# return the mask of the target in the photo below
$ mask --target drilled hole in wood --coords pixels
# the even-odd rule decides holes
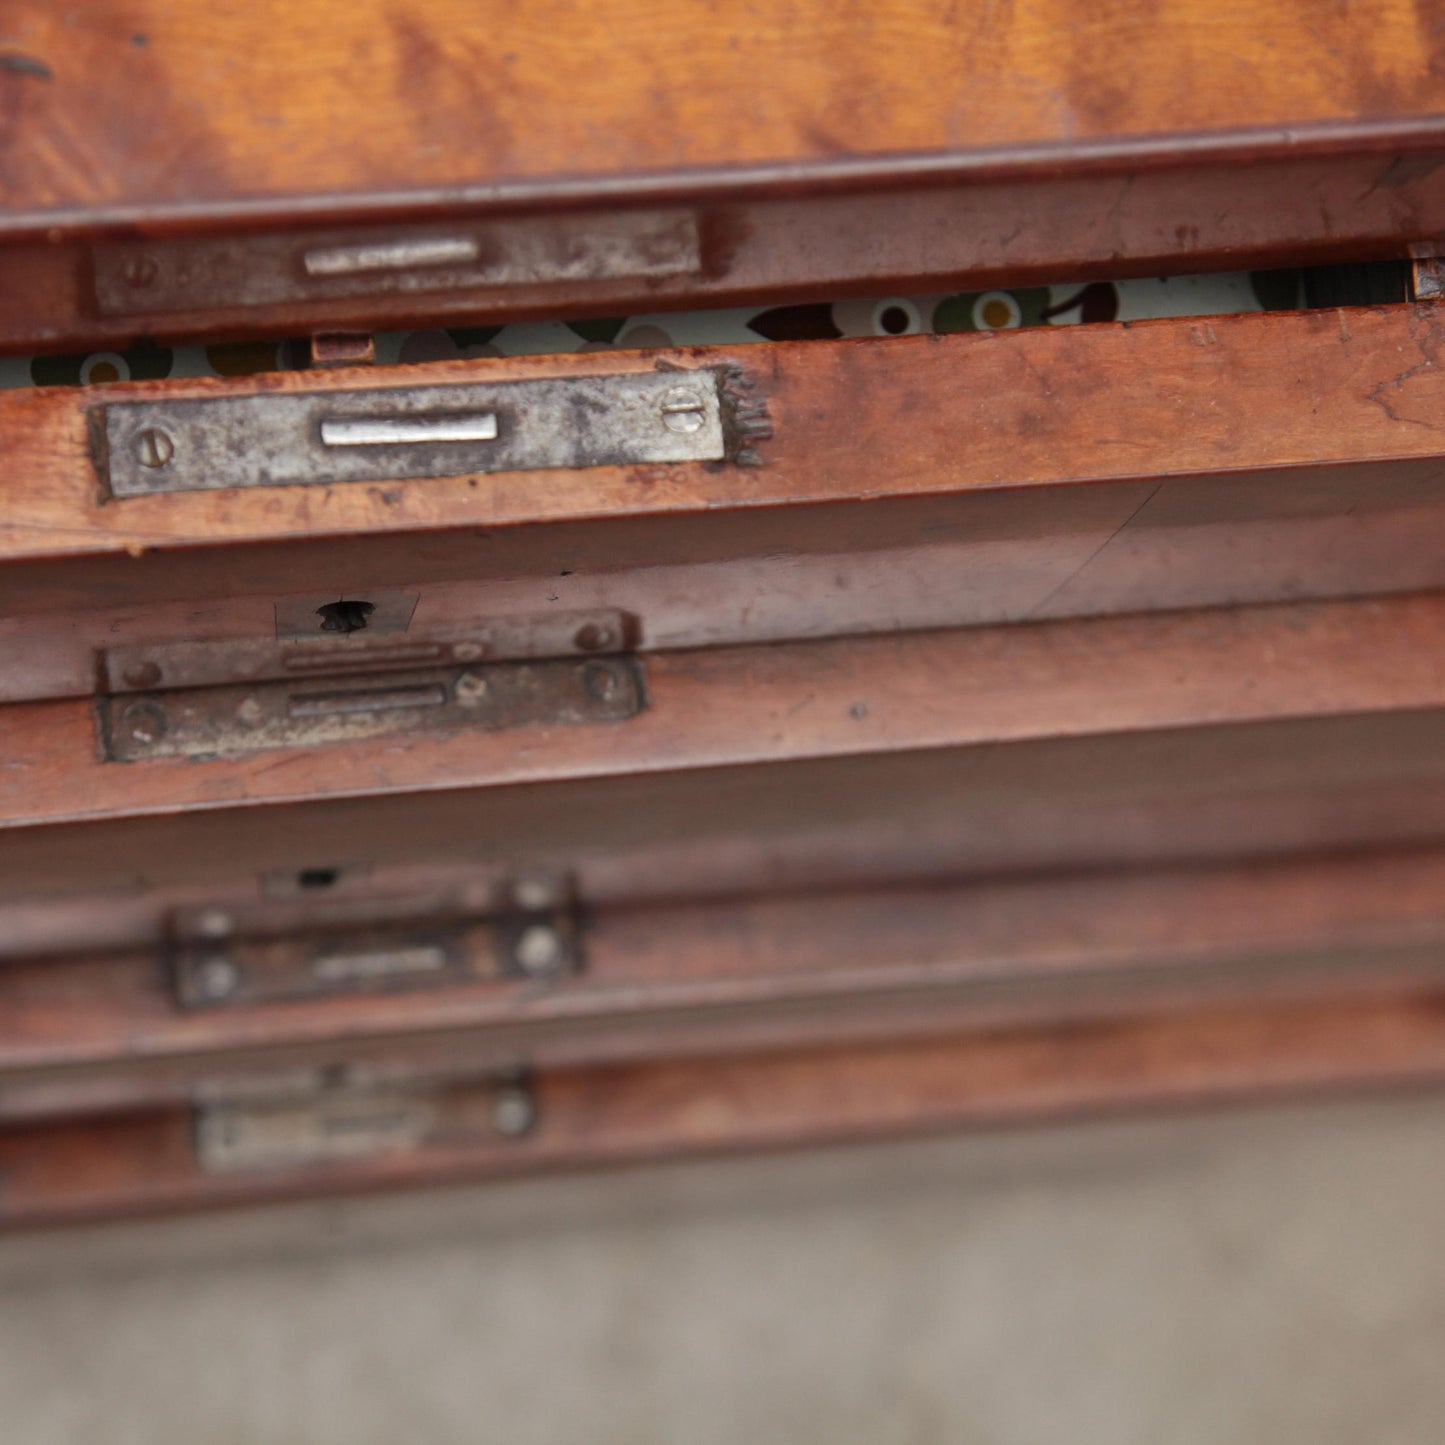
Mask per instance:
[[[366,629],[371,614],[376,610],[374,604],[361,600],[339,600],[316,608],[316,614],[320,619],[320,630],[325,632],[346,635]]]

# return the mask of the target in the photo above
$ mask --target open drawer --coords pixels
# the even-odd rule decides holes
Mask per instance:
[[[499,625],[508,636],[472,637],[501,656],[545,652],[583,614],[618,613],[629,650],[648,651],[1157,610],[1394,593],[1445,586],[1445,460],[1439,430],[1445,321],[1431,302],[1346,310],[1268,313],[911,337],[509,358],[0,391],[8,474],[0,537],[0,698],[10,701],[87,695],[142,681],[246,682],[248,666],[347,662]]]
[[[1346,8],[1321,0],[1147,9],[1115,2],[1078,16],[1060,6],[970,7],[920,0],[850,9],[822,0],[717,13],[694,4],[476,4],[466,0],[412,0],[403,18],[384,0],[259,1],[221,9],[192,0],[97,0],[69,10],[43,0],[11,0],[0,60],[0,348],[70,350],[159,336],[211,338],[428,324],[461,317],[575,316],[966,285],[1433,254],[1445,233],[1445,93],[1433,44],[1436,5],[1387,0]]]

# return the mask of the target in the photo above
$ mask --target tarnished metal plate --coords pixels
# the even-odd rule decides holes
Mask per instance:
[[[342,637],[313,630],[312,637],[178,643],[107,649],[99,657],[103,690],[111,694],[362,673],[413,670],[426,667],[620,653],[633,646],[635,630],[628,615],[613,609],[596,609],[492,619],[474,626],[410,637],[374,635],[372,629]],[[278,632],[284,615],[290,626],[309,616],[316,625],[315,597],[277,607]]]
[[[525,979],[538,984],[575,972],[580,964],[580,944],[575,921],[568,916],[510,915],[495,919],[438,918],[362,928],[304,930],[276,937],[196,937],[173,944],[173,971],[176,1000],[184,1007],[197,1009],[278,1003],[345,993],[390,991],[446,986],[482,980]]]
[[[719,460],[726,454],[717,378],[707,371],[637,373],[454,385],[116,402],[104,406],[105,473],[117,497],[227,488],[409,479],[536,469]]]
[[[218,1173],[321,1165],[414,1148],[437,1130],[439,1120],[438,1099],[423,1093],[361,1092],[286,1104],[241,1102],[211,1105],[198,1110],[196,1139],[198,1159],[204,1170]]]
[[[98,702],[103,751],[110,760],[126,762],[169,757],[200,757],[358,741],[378,737],[467,730],[492,731],[534,724],[557,725],[624,721],[644,706],[641,664],[632,658],[615,657],[389,673],[382,676],[338,677],[105,697]]]
[[[695,274],[702,265],[697,221],[690,210],[669,210],[435,226],[379,227],[210,239],[125,241],[97,246],[93,253],[95,298],[101,316],[119,316],[441,291],[481,291],[591,282],[627,281]]]
[[[499,974],[493,930],[486,925],[447,919],[401,926],[313,932],[274,938],[201,938],[177,945],[173,958],[176,1000],[188,1009],[278,1002],[348,992],[369,992],[456,984]]]
[[[522,1140],[539,1125],[539,1103],[530,1079],[522,1073],[497,1078],[445,1077],[429,1082],[418,1079],[407,1085],[321,1088],[294,1098],[258,1099],[245,1095],[199,1101],[196,1114],[196,1160],[206,1173],[301,1169],[406,1151],[442,1141]]]

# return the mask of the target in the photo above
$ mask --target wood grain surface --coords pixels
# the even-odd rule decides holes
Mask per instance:
[[[1445,593],[1377,600],[1172,613],[667,654],[646,662],[647,707],[627,721],[373,738],[325,745],[116,763],[102,757],[92,707],[84,701],[23,704],[0,709],[0,829],[63,822],[419,791],[490,789],[508,785],[958,748],[1221,725],[1445,708]]]
[[[115,214],[324,194],[489,188],[510,181],[813,162],[1262,127],[1281,136],[1299,124],[1399,119],[1445,109],[1437,5],[1373,0],[1343,8],[1323,0],[1285,0],[1264,10],[1249,0],[1177,0],[1144,9],[1127,1],[1034,0],[1006,7],[958,7],[939,0],[892,0],[884,7],[805,0],[782,6],[747,0],[725,12],[692,0],[660,6],[630,0],[600,8],[565,0],[475,4],[465,0],[416,0],[402,9],[378,0],[298,6],[274,0],[220,7],[197,0],[12,0],[5,17],[3,196],[13,225],[41,212]]]
[[[97,648],[156,642],[274,636],[276,603],[291,595],[399,590],[419,596],[413,630],[464,624],[469,618],[609,605],[635,614],[643,648],[711,645],[865,631],[1409,590],[1445,585],[1445,547],[1437,546],[1445,488],[1439,415],[1445,395],[1440,314],[1425,306],[1058,328],[930,338],[470,362],[226,381],[170,382],[0,393],[0,442],[10,460],[0,532],[0,698],[21,699],[89,692]],[[629,371],[668,361],[693,367],[735,361],[755,377],[775,423],[759,468],[672,465],[225,491],[105,500],[87,442],[87,414],[111,401]]]
[[[9,1128],[0,1134],[0,1225],[18,1227],[373,1189],[397,1188],[734,1151],[819,1145],[1151,1107],[1187,1107],[1334,1091],[1437,1085],[1445,1074],[1445,1013],[1438,990],[1406,991],[1372,1000],[1347,997],[1218,1006],[1190,1011],[997,1030],[980,1035],[760,1053],[733,1059],[651,1062],[543,1072],[534,1080],[537,1126],[522,1138],[499,1138],[487,1129],[490,1087],[455,1085],[437,1095],[441,1129],[432,1140],[350,1163],[208,1175],[199,1166],[191,1111],[158,1111]]]
[[[1439,0],[1373,0],[1343,8],[1322,0],[1078,4],[1078,0],[964,7],[941,0],[895,0],[887,6],[748,2],[723,12],[694,0],[590,6],[575,0],[420,0],[401,9],[382,0],[217,7],[200,0],[11,0],[0,37],[0,237],[10,240],[0,278],[0,345],[12,350],[123,346],[148,336],[207,338],[549,315],[577,316],[1073,278],[1430,255],[1445,239],[1445,105]],[[543,277],[329,296],[300,289],[287,301],[245,299],[245,278],[311,246],[387,240],[386,228],[564,214],[571,224],[665,226],[681,205],[698,231],[700,251],[685,275]],[[139,236],[158,249],[143,265],[170,268],[166,246],[221,236],[216,281],[180,308],[140,286],[131,307],[100,304],[94,243]]]
[[[217,1072],[235,1084],[281,1073],[409,1060],[433,1073],[505,1066],[522,1055],[535,1066],[716,1054],[787,1045],[925,1034],[947,1027],[976,1032],[1011,1023],[1117,1016],[1142,1007],[1201,1008],[1228,998],[1288,997],[1351,990],[1370,997],[1405,983],[1445,984],[1445,853],[1427,850],[1195,867],[822,891],[586,909],[583,972],[544,983],[503,978],[188,1010],[178,1006],[160,964],[165,950],[10,961],[0,973],[0,1118],[185,1102]],[[312,897],[313,926],[337,909],[334,899]]]

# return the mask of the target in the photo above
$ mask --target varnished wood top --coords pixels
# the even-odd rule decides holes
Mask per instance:
[[[1445,4],[1440,0],[1275,0],[1162,0],[1024,0],[1008,5],[958,5],[955,0],[790,0],[784,4],[564,0],[249,0],[9,0],[0,26],[0,230],[251,210],[258,216],[317,208],[385,211],[390,204],[519,201],[572,177],[583,191],[702,182],[716,168],[735,168],[737,181],[788,187],[874,168],[917,175],[933,167],[1018,163],[1039,146],[1046,165],[1128,140],[1135,155],[1193,146],[1290,150],[1312,145],[1395,146],[1439,127],[1428,116],[1445,110]]]

